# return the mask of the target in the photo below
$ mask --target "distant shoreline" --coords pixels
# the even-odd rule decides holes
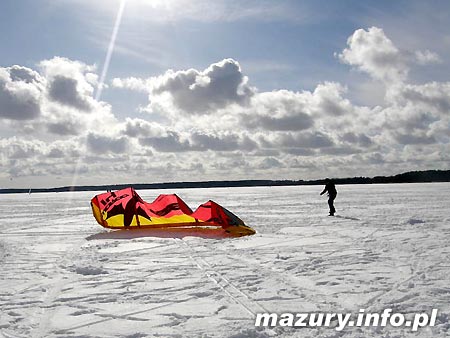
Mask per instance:
[[[53,188],[41,188],[31,189],[31,193],[46,192],[56,192],[118,190],[131,186],[136,190],[153,189],[170,189],[193,188],[242,187],[271,186],[289,186],[312,185],[323,185],[324,179],[318,180],[237,180],[215,181],[189,182],[177,182],[138,184],[122,184],[90,186],[68,186]],[[346,178],[334,178],[335,184],[372,184],[395,183],[418,183],[441,182],[450,182],[450,170],[429,170],[425,171],[415,171],[407,172],[393,176],[358,177]],[[6,189],[0,189],[0,194],[17,193],[30,193],[30,189],[20,188],[8,188]]]

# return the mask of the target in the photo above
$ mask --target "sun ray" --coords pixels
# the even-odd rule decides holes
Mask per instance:
[[[100,99],[104,85],[104,83],[109,67],[111,59],[114,49],[115,43],[118,33],[122,19],[123,14],[127,0],[121,0],[115,22],[114,27],[109,44],[102,71],[97,88],[95,98],[96,102]]]
[[[95,95],[95,100],[98,101],[100,100],[105,81],[108,71],[116,40],[119,30],[122,19],[123,14],[127,0],[121,0],[118,11],[116,17],[112,34],[110,40],[108,48],[103,66],[102,72],[98,83]],[[78,179],[80,168],[82,163],[83,155],[81,154],[78,158],[75,168],[72,180],[72,186],[75,186]],[[87,136],[84,137],[84,147],[88,146],[87,145]]]

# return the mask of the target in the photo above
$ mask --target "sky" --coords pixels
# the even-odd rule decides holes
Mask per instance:
[[[450,3],[446,1],[352,1],[152,0],[2,0],[0,6],[0,188],[27,188],[128,183],[255,179],[317,179],[325,177],[341,177],[391,175],[411,170],[450,169]]]

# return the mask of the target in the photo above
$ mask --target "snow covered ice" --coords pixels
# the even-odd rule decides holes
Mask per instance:
[[[229,209],[257,231],[257,235],[241,238],[218,238],[217,233],[169,232],[114,232],[101,228],[92,216],[89,201],[97,192],[0,195],[0,251],[1,267],[0,290],[0,336],[9,337],[201,337],[255,338],[278,337],[450,337],[450,193],[450,183],[432,184],[362,185],[340,185],[335,203],[338,217],[328,217],[326,197],[319,196],[322,186],[160,190],[137,191],[144,200],[151,201],[160,193],[176,193],[194,208],[205,200],[212,199]],[[439,309],[435,327],[420,328],[416,333],[405,327],[363,328],[349,327],[340,332],[330,328],[254,328],[255,313],[264,312],[342,312],[357,313],[361,309],[372,312],[382,312],[386,307],[406,315]]]

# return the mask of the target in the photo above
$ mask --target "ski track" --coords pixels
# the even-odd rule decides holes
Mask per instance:
[[[91,215],[89,200],[95,193],[24,194],[0,196],[0,253],[2,272],[0,279],[0,337],[198,337],[255,338],[278,337],[446,337],[450,335],[450,264],[449,241],[450,231],[448,209],[450,184],[338,186],[337,217],[326,217],[326,199],[317,196],[322,187],[274,187],[211,189],[186,189],[176,192],[193,206],[209,199],[216,200],[241,217],[258,232],[254,237],[211,239],[192,236],[182,238],[140,237],[120,239],[108,236],[108,232],[99,227]],[[254,327],[254,316],[261,312],[356,312],[360,309],[378,313],[386,308],[407,314],[440,309],[435,328],[421,328],[417,333],[403,328],[348,328],[341,332],[328,328],[293,329],[277,327],[264,329]],[[142,198],[150,200],[161,192],[148,190],[142,193]],[[7,225],[11,218],[15,220],[14,226]]]

